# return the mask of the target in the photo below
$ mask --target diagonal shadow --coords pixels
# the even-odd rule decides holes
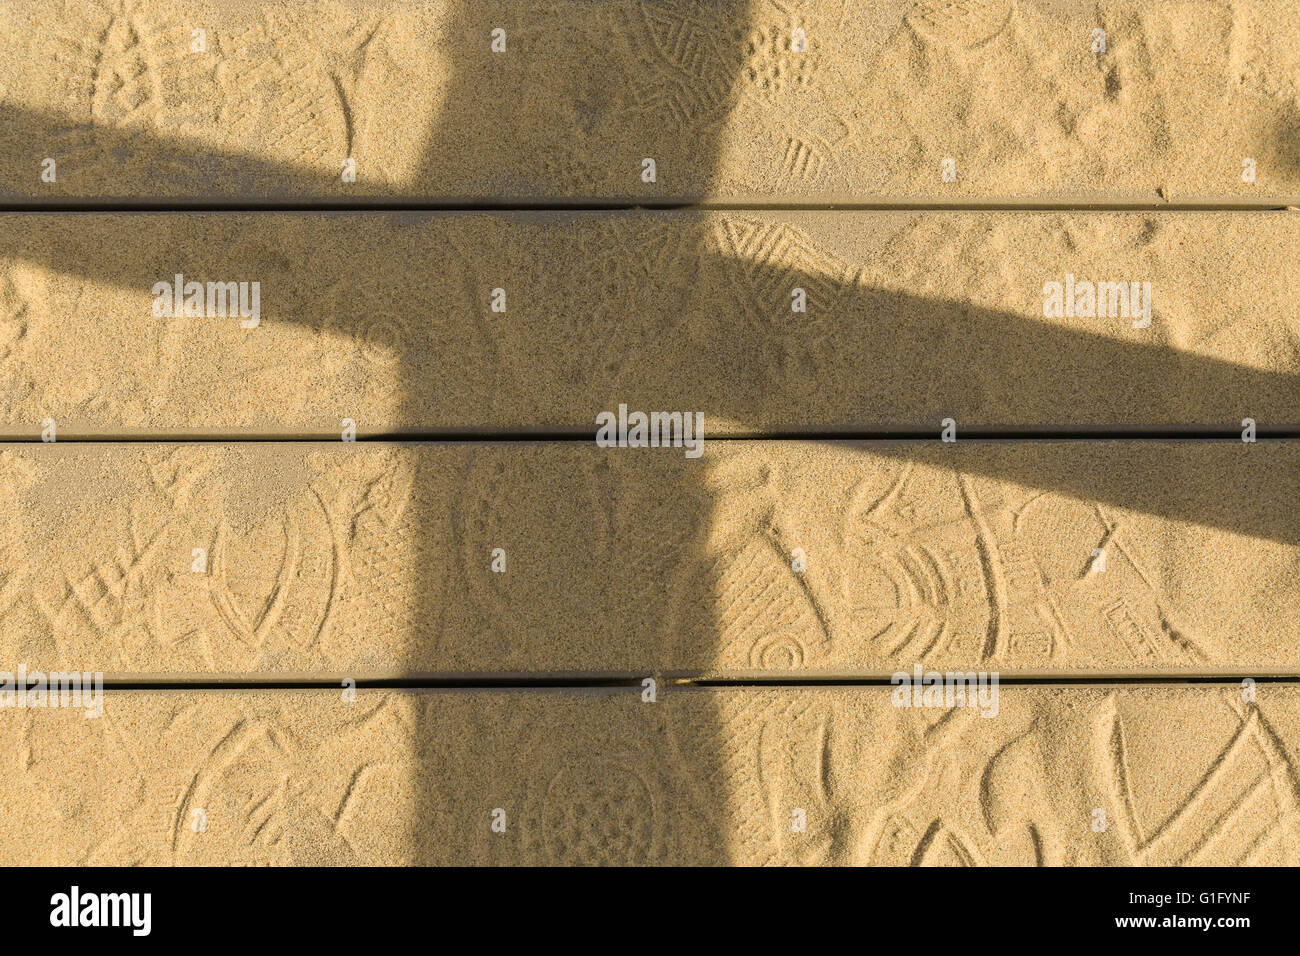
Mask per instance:
[[[12,170],[39,170],[44,158],[58,152],[59,144],[76,140],[78,155],[129,159],[137,175],[178,195],[187,195],[200,204],[221,197],[234,200],[255,196],[261,201],[336,198],[339,190],[336,178],[306,166],[263,161],[252,154],[221,154],[182,139],[169,140],[138,129],[122,129],[96,124],[77,124],[61,114],[0,103],[0,138],[14,146],[10,154]],[[135,175],[109,179],[107,195],[73,195],[53,203],[80,207],[113,206],[115,196],[121,201],[139,198],[166,210],[184,202],[141,198],[132,185]],[[26,195],[22,190],[0,188],[0,199],[20,203]],[[59,176],[64,180],[76,177],[76,161],[62,161]]]
[[[1173,426],[1214,421],[1222,409],[1292,408],[1300,382],[1294,377],[1193,354],[1026,320],[1014,314],[849,283],[836,290],[837,306],[812,361],[773,367],[773,348],[784,353],[789,332],[770,323],[746,323],[746,335],[735,334],[740,317],[715,311],[724,285],[735,281],[738,264],[721,256],[700,263],[694,284],[665,276],[663,290],[695,324],[696,347],[665,369],[662,330],[629,316],[613,319],[600,310],[534,316],[527,340],[536,348],[528,380],[516,386],[568,401],[546,405],[558,417],[528,423],[538,427],[591,429],[595,413],[622,400],[635,409],[701,409],[706,419],[748,424],[759,431],[933,429],[944,416],[997,428],[1033,420],[1050,427],[1065,408],[1072,422],[1102,428],[1125,421],[1125,410],[1141,409],[1141,420]],[[1300,478],[1261,466],[1240,472],[1242,483],[1225,496],[1217,475],[1181,470],[1174,490],[1165,485],[1169,475],[1155,456],[1134,455],[1127,469],[1081,469],[1043,445],[1040,452],[958,456],[963,471],[1192,524],[1300,547],[1300,524],[1293,509]],[[92,132],[97,150],[130,155],[132,167],[199,202],[214,198],[210,184],[237,184],[257,201],[339,195],[333,180],[315,173],[242,155],[214,155],[188,142],[97,126]],[[466,69],[449,77],[442,101],[453,106],[432,121],[417,182],[447,182],[467,163],[487,162],[501,144],[501,133],[465,104],[527,101],[567,90],[572,78],[555,69],[556,90],[518,89],[513,79]],[[10,229],[0,230],[0,256],[24,258],[59,272],[145,291],[183,266],[134,254],[116,222],[87,216],[85,228],[46,246]],[[417,336],[401,359],[401,419],[417,432],[467,426],[464,397],[499,387],[455,363],[430,375],[435,349]],[[617,383],[576,381],[546,343],[565,340],[574,322],[614,322],[625,357]],[[722,153],[722,123],[694,136],[685,155],[667,125],[630,128],[624,153],[608,160],[633,166],[639,155],[670,154],[713,169]],[[24,145],[33,167],[71,128],[60,116],[0,104],[0,137]],[[693,22],[694,41],[726,50],[737,45],[754,17],[748,3]],[[442,38],[462,50],[481,44],[495,22],[466,3],[451,12]],[[431,755],[415,771],[425,801],[415,821],[445,818],[438,801],[448,767]],[[716,517],[702,476],[674,496],[689,511],[672,519],[688,527],[707,528]],[[741,264],[754,287],[824,284],[822,276]],[[552,862],[644,860],[643,846],[594,847],[594,857],[574,856],[575,841]],[[253,244],[224,251],[224,265],[254,276],[264,265],[261,246]],[[440,831],[417,821],[410,836],[420,859],[443,860]],[[519,837],[490,843],[478,851],[484,862],[516,861],[530,852]],[[612,470],[587,476],[597,499],[616,502],[630,494]],[[529,482],[498,488],[499,500],[547,501],[558,489]],[[602,54],[583,49],[593,38],[575,29],[555,62],[579,64]],[[576,230],[559,234],[555,260],[585,270]],[[347,252],[356,261],[382,263],[394,252],[383,237]],[[480,324],[491,324],[485,268],[470,274]],[[418,602],[443,595],[443,568],[430,567],[416,589]],[[871,449],[903,461],[939,453],[892,442]],[[558,536],[577,543],[588,531],[581,512],[560,511],[549,520],[578,522]],[[687,245],[703,247],[708,225],[682,212]],[[694,544],[679,543],[678,567],[702,565],[711,557]],[[418,316],[431,308],[415,294],[392,301],[393,311]],[[585,110],[612,109],[591,73]],[[199,275],[204,250],[197,244],[175,252]],[[647,669],[663,666],[654,646],[643,648]],[[311,288],[302,285],[307,301],[295,314],[311,322]],[[714,731],[726,734],[736,718],[719,714]],[[703,857],[725,861],[722,837]],[[315,236],[326,245],[331,223],[322,218]],[[630,541],[623,554],[633,560],[644,541]],[[567,134],[582,144],[581,116]],[[518,183],[501,181],[501,192],[515,195]],[[1006,383],[1005,394],[990,392],[990,383]],[[545,783],[558,768],[538,769]]]
[[[940,421],[951,416],[963,430],[1049,435],[1108,430],[1116,423],[1138,421],[1150,432],[1233,434],[1240,424],[1224,414],[1234,408],[1268,426],[1297,427],[1279,418],[1294,409],[1300,389],[1296,376],[1157,345],[1128,341],[980,306],[843,282],[835,285],[833,312],[799,324],[761,319],[753,302],[723,312],[740,287],[827,289],[827,277],[785,268],[765,268],[704,251],[690,262],[694,280],[684,287],[665,275],[632,301],[658,313],[683,316],[673,335],[634,316],[602,316],[608,335],[584,334],[581,343],[618,342],[618,375],[542,358],[554,342],[574,342],[575,315],[601,316],[603,303],[576,276],[566,283],[566,312],[530,311],[526,329],[513,328],[488,310],[492,275],[510,270],[510,262],[486,263],[464,276],[466,305],[479,315],[463,322],[498,336],[526,366],[508,379],[478,361],[445,362],[454,316],[426,326],[408,319],[427,311],[433,290],[421,283],[400,287],[375,304],[350,293],[329,331],[345,337],[379,314],[410,331],[400,366],[392,375],[402,399],[392,416],[411,437],[519,429],[590,434],[596,411],[624,402],[632,409],[702,409],[714,438],[729,433],[817,437],[937,434]],[[1239,500],[1255,503],[1248,509],[1233,506],[1213,487],[1217,476],[1190,474],[1172,490],[1138,456],[1126,471],[1079,471],[1047,448],[1038,460],[1009,455],[963,456],[963,469],[1116,507],[1290,544],[1300,544],[1300,527],[1287,516],[1287,495],[1270,470],[1243,471]],[[165,240],[182,248],[169,249],[147,236],[125,243],[120,218],[86,214],[76,230],[46,231],[38,219],[0,231],[0,255],[93,281],[145,292],[161,278],[214,274],[199,231],[173,225]],[[315,249],[326,280],[315,285],[288,263],[275,286],[294,306],[279,309],[268,295],[269,322],[295,321],[316,327],[337,291],[331,267],[347,268],[346,260],[381,264],[405,248],[394,236],[412,221],[411,214],[393,215],[390,228],[349,234],[346,249],[329,248],[343,213],[311,218],[301,243]],[[263,275],[280,256],[274,246],[226,219],[218,273],[242,276]],[[550,227],[553,262],[578,262],[591,248],[591,213],[566,228]],[[713,219],[682,211],[673,237],[683,248],[708,249]],[[430,273],[457,273],[464,267],[455,253],[439,251]],[[879,445],[883,453],[907,455],[909,445]],[[221,393],[208,396],[220,421]],[[64,424],[73,416],[64,410],[49,409]],[[644,221],[653,228],[666,215],[657,212]]]

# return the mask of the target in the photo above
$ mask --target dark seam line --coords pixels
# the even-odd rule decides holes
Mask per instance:
[[[1090,686],[1124,684],[1143,685],[1166,684],[1218,684],[1237,687],[1247,676],[1256,683],[1281,684],[1300,684],[1300,675],[1268,675],[1264,676],[1195,674],[1187,675],[1164,674],[1160,675],[1086,675],[1053,677],[1047,676],[1025,677],[999,676],[999,686]],[[884,677],[862,678],[817,677],[803,678],[748,678],[722,678],[682,679],[679,683],[684,686],[707,688],[747,687],[752,688],[775,687],[852,687],[857,686],[886,687],[897,686],[896,682]],[[933,668],[935,673],[943,674],[955,671],[972,674],[972,670]],[[910,683],[913,675],[907,670],[907,675]]]
[[[424,689],[597,688],[640,687],[643,677],[495,677],[474,677],[418,679],[414,678],[356,678],[353,685],[357,689]],[[102,686],[105,691],[171,690],[339,690],[343,685],[342,679],[329,680],[315,679],[287,680],[158,680],[115,680],[105,679]]]
[[[118,436],[101,435],[61,437],[55,442],[44,442],[38,435],[0,436],[0,444],[44,444],[67,445],[213,444],[296,443],[336,444],[371,443],[423,444],[464,443],[595,443],[594,435],[589,431],[452,431],[387,432],[359,436],[347,443],[330,433],[315,435],[202,435],[170,434]],[[958,425],[957,441],[943,444],[974,442],[1165,441],[1242,442],[1240,429],[1181,429],[1130,427],[1103,429],[994,429],[962,428]],[[784,430],[780,431],[734,432],[721,435],[705,435],[705,442],[747,441],[890,442],[940,442],[936,431],[848,430]],[[1300,440],[1300,427],[1261,427],[1256,430],[1256,442]],[[665,445],[644,450],[671,451],[681,447]]]
[[[499,677],[481,676],[450,678],[357,678],[352,685],[357,689],[427,690],[448,689],[471,690],[524,689],[640,689],[645,679],[656,675],[647,672],[641,675],[608,677]],[[186,691],[339,690],[344,681],[314,679],[261,681],[245,680],[105,680],[102,686],[105,691]],[[1141,685],[1212,685],[1239,686],[1244,676],[1203,674],[1123,675],[999,677],[998,684],[1005,686],[1091,686],[1124,684]],[[888,677],[829,677],[823,677],[659,678],[665,685],[686,688],[781,688],[890,687],[896,684]],[[1300,684],[1300,675],[1275,675],[1250,676],[1256,684]]]
[[[721,211],[792,212],[846,211],[851,212],[1226,212],[1246,213],[1295,210],[1284,200],[1261,203],[1173,203],[985,202],[956,203],[862,202],[746,202],[695,200],[571,200],[567,201],[477,200],[430,202],[398,200],[335,200],[328,198],[307,198],[300,200],[235,201],[185,200],[115,202],[90,200],[58,202],[0,202],[0,214],[119,213],[175,213],[408,212],[542,212]]]

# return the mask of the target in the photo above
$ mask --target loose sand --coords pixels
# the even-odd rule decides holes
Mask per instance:
[[[361,436],[433,429],[571,429],[594,436],[597,413],[618,408],[702,411],[710,435],[837,429],[905,429],[938,435],[944,417],[970,427],[1152,425],[1235,429],[1248,416],[1264,426],[1300,426],[1300,268],[1300,233],[1289,213],[659,213],[644,214],[0,216],[0,435],[33,439],[52,418],[60,438],[180,435],[341,437],[345,417]],[[208,283],[260,282],[259,325],[245,329],[239,315],[154,315],[154,288],[189,281]],[[1071,283],[1081,306],[1083,283],[1150,284],[1150,327],[1134,328],[1140,317],[1055,311],[1044,287]],[[494,289],[502,289],[504,311],[493,311]]]
[[[1277,441],[971,442],[969,429],[1300,427],[1300,243],[1287,205],[1300,205],[1300,3],[1037,0],[743,0],[449,0],[372,2],[11,0],[0,9],[0,202],[26,202],[28,212],[0,215],[0,439],[0,497],[0,863],[494,863],[1243,864],[1300,862],[1295,755],[1300,743],[1300,688],[1242,678],[1297,674],[1300,571],[1300,445]],[[569,442],[403,445],[339,440],[435,431],[594,433],[596,416],[619,407],[704,414],[705,456]],[[72,708],[9,707],[2,673],[20,668],[140,677],[319,679],[329,690],[107,691],[98,719]],[[1005,685],[975,708],[871,686],[681,687],[673,675],[908,675],[918,666],[1052,681]],[[656,683],[595,691],[344,692],[347,677],[654,673]],[[462,212],[73,212],[40,204],[343,203],[368,198],[466,206]],[[748,211],[485,213],[474,206],[601,201],[674,204],[700,198]],[[924,432],[926,442],[793,442],[787,433]],[[201,315],[161,307],[175,276],[203,283]],[[1073,211],[937,212],[946,203],[1024,206],[1053,202]],[[255,313],[232,314],[216,283],[249,283]],[[761,212],[755,206],[843,203],[893,211]],[[1184,208],[1109,213],[1112,203]],[[1104,673],[1117,685],[1065,683]]]
[[[1295,671],[1300,552],[1300,445],[1227,442],[925,443],[714,442],[694,461],[675,449],[605,449],[582,443],[398,446],[379,443],[113,444],[12,444],[0,452],[0,490],[4,495],[0,659],[52,670],[64,666],[128,675],[277,673],[310,676],[491,673],[824,671],[887,674],[917,663],[1018,673],[1060,669],[1151,673]]]
[[[1202,687],[1002,687],[997,719],[984,719],[975,711],[892,707],[889,688],[667,690],[655,704],[641,702],[640,691],[361,693],[349,704],[339,692],[122,693],[111,697],[98,721],[67,711],[0,711],[6,766],[0,780],[3,863],[343,864],[348,863],[848,863],[945,865],[1014,864],[1295,864],[1300,858],[1294,765],[1300,737],[1300,697],[1295,688],[1261,686],[1259,705],[1243,704],[1236,688]]]
[[[442,199],[577,198],[929,201],[990,199],[1300,202],[1300,6],[1274,0],[1230,3],[1062,0],[823,0],[808,2],[469,0],[338,2],[182,0],[151,6],[108,0],[8,0],[0,15],[0,189],[23,197],[277,197],[418,196]],[[40,179],[45,158],[57,160],[57,181]],[[504,52],[492,52],[493,29],[505,30]],[[341,181],[347,158],[356,163],[356,182]],[[646,158],[656,160],[654,182],[642,179]],[[1243,182],[1244,161],[1252,159],[1255,182]]]

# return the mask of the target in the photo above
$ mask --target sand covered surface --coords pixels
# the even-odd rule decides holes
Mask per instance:
[[[6,0],[0,10],[0,864],[496,864],[1243,865],[1300,863],[1300,317],[1300,1],[1042,0],[175,0]],[[600,444],[604,415],[637,429],[635,416],[700,425],[661,448]],[[54,691],[75,668],[95,694],[77,703]]]
[[[1223,442],[875,443],[715,442],[695,461],[676,449],[606,449],[583,443],[391,445],[379,443],[27,444],[0,450],[0,488],[4,496],[0,646],[6,659],[48,669],[71,666],[118,676],[286,674],[309,677],[531,673],[890,673],[916,664],[1035,673],[1055,670],[1136,673],[1295,673],[1300,550],[1300,444]]]
[[[902,429],[937,434],[945,417],[961,428],[1154,426],[1238,429],[1248,416],[1262,428],[1300,424],[1300,269],[1300,235],[1287,212],[1159,213],[1076,212],[552,213],[496,214],[0,215],[0,434],[33,439],[53,420],[59,437],[294,436],[341,438],[346,418],[360,436],[438,430],[566,429],[593,435],[598,412],[629,409],[701,412],[709,435]]]
[[[1295,864],[1300,857],[1294,765],[1300,738],[1300,699],[1294,687],[1259,686],[1259,703],[1244,704],[1236,687],[1003,687],[994,720],[972,708],[910,709],[892,706],[888,687],[667,690],[652,704],[636,689],[598,692],[360,692],[350,703],[338,692],[123,693],[111,697],[97,721],[54,711],[0,711],[5,747],[1,856],[6,864],[723,863],[978,865]]]
[[[915,201],[1023,200],[1293,203],[1300,201],[1300,10],[1293,2],[1085,2],[1081,0],[833,0],[786,2],[456,0],[302,3],[297,0],[182,0],[151,6],[100,0],[10,0],[0,12],[0,177],[6,195],[28,199],[139,197],[146,199],[416,197],[445,200],[569,199]],[[54,182],[41,179],[45,158],[58,164]],[[343,181],[347,159],[354,161],[355,181]]]

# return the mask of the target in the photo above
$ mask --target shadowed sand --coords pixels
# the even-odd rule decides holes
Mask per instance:
[[[327,443],[12,445],[0,450],[0,491],[4,496],[0,645],[5,661],[67,662],[114,677],[281,675],[301,678],[524,674],[891,673],[919,662],[941,667],[1119,672],[1293,671],[1300,652],[1294,627],[1300,557],[1300,444],[1231,442],[843,443],[708,441],[703,459],[689,460],[680,449],[614,450],[573,443],[399,445]]]
[[[649,200],[934,202],[988,200],[1290,203],[1300,201],[1300,10],[1289,2],[1193,3],[1000,0],[846,0],[698,3],[682,0],[407,2],[321,3],[182,0],[157,11],[118,0],[77,0],[56,9],[39,0],[14,0],[0,14],[0,183],[12,199],[315,199],[411,197],[436,201]],[[40,180],[44,158],[58,162],[57,182]],[[340,181],[345,158],[357,161],[356,183]],[[656,160],[655,183],[641,180],[645,158]],[[505,53],[491,52],[495,28],[505,30]],[[194,29],[206,29],[203,52],[193,52]],[[1245,159],[1254,160],[1255,182],[1242,181]],[[943,179],[945,160],[953,160],[953,181]]]
[[[676,690],[654,704],[641,703],[638,690],[362,693],[350,704],[336,692],[119,693],[99,721],[54,711],[0,712],[11,767],[0,779],[6,812],[0,820],[5,864],[436,864],[819,863],[950,865],[1294,864],[1300,856],[1294,757],[1300,734],[1300,698],[1294,688],[1260,688],[1268,703],[1244,705],[1235,687],[1001,687],[996,718],[985,719],[978,708],[898,708],[888,687]],[[411,830],[391,825],[396,820],[419,821]]]
[[[572,4],[356,7],[219,4],[210,53],[191,60],[187,16],[160,25],[122,3],[71,4],[66,18],[20,3],[0,18],[1,171],[12,199],[239,199],[717,199],[1278,201],[1296,192],[1293,4],[1075,6],[1074,20],[1049,21],[1036,5],[994,2],[840,6],[828,0],[791,12],[789,5]],[[1189,238],[1252,331],[1219,325],[1193,270],[1175,264],[1180,226],[1124,220],[1118,252],[1107,251],[1109,220],[936,218],[903,231],[895,275],[869,275],[883,247],[787,255],[789,230],[741,225],[726,245],[674,248],[661,232],[634,242],[629,277],[612,285],[606,234],[503,219],[479,220],[460,255],[481,269],[486,244],[505,243],[522,278],[546,274],[550,245],[594,266],[587,289],[558,282],[546,303],[493,325],[475,276],[421,243],[444,221],[353,219],[354,244],[331,249],[326,220],[207,220],[202,253],[179,247],[196,222],[175,217],[153,238],[86,217],[89,235],[52,219],[6,234],[7,427],[52,404],[87,428],[291,431],[354,417],[295,381],[308,370],[398,428],[462,407],[461,428],[578,422],[626,394],[655,410],[693,397],[739,431],[868,423],[905,428],[952,407],[992,423],[1236,423],[1258,406],[1294,426],[1294,326],[1266,305],[1287,298],[1285,275]],[[587,660],[590,580],[645,581],[631,608],[675,607],[686,658],[791,669],[813,592],[859,649],[903,660],[914,652],[870,640],[931,639],[940,624],[977,639],[954,654],[969,663],[1056,652],[1051,610],[1086,617],[1070,647],[1171,667],[1167,655],[1285,655],[1286,631],[1236,592],[1226,613],[1215,586],[1261,589],[1296,577],[1288,445],[1111,445],[1082,464],[1052,446],[829,446],[739,447],[692,463],[660,450],[648,470],[693,468],[640,510],[606,492],[641,454],[552,445],[476,451],[455,508],[432,504],[446,473],[401,467],[403,456],[460,454],[336,444],[342,478],[325,482],[302,448],[261,463],[258,449],[145,446],[117,472],[104,444],[91,483],[68,467],[16,494],[47,523],[107,521],[117,547],[51,579],[16,569],[2,598],[21,615],[64,614],[52,635],[106,632],[127,661],[197,603],[199,623],[167,652],[194,661],[208,627],[214,675],[295,667],[327,633],[356,661],[390,651],[327,627],[319,595],[369,578],[398,584],[401,596],[381,596],[403,670],[417,670],[431,629],[403,614],[472,615],[461,660],[528,655],[533,637]],[[890,707],[886,687],[838,691],[808,710],[809,690],[665,691],[660,701],[561,693],[433,695],[113,694],[100,721],[38,710],[0,712],[12,722],[10,853],[104,861],[1077,862],[1286,862],[1296,851],[1290,688],[1261,703],[1267,723],[1231,689],[1009,688],[998,719]],[[88,357],[135,352],[139,330],[114,301],[140,300],[169,252],[193,269],[273,266],[279,279],[265,343],[172,325],[142,362]],[[1044,283],[1073,261],[1089,268],[1139,263],[1174,279],[1153,334],[1034,321]],[[184,542],[157,536],[178,495],[180,516],[210,536],[209,571],[140,569],[138,552],[185,559]],[[399,315],[414,296],[450,313],[391,371],[401,333],[373,320]],[[41,283],[108,319],[76,351]],[[93,375],[51,380],[22,350],[37,333]],[[790,604],[784,551],[791,531],[823,541]],[[529,56],[489,67],[488,38],[500,16]],[[628,289],[667,287],[682,310],[617,309]],[[438,548],[446,524],[469,555],[454,566],[403,550],[407,541]],[[1109,536],[1107,569],[1090,581],[1073,552],[1097,532]],[[366,262],[428,263],[419,281],[386,286]],[[84,492],[145,479],[151,496],[109,506]],[[694,364],[663,374],[664,343],[693,332]],[[810,289],[809,334],[791,334],[788,293]],[[843,297],[846,315],[884,337],[844,329],[816,308]],[[531,466],[563,454],[591,455],[581,498],[572,466]],[[1290,238],[1263,217],[1239,228],[1284,251]],[[608,633],[635,647],[645,625],[616,613]],[[881,622],[918,595],[942,614]],[[488,562],[504,527],[512,571],[495,579]],[[30,456],[65,454],[61,446],[8,455],[19,490]],[[529,573],[576,559],[582,581]],[[807,811],[807,843],[788,844],[793,810]],[[464,573],[471,600],[447,600],[448,573]],[[785,47],[806,14],[809,56]],[[38,181],[46,152],[59,156],[58,182]],[[345,156],[359,160],[355,189],[337,180]],[[1096,808],[1117,819],[1101,838],[1090,836]],[[1088,50],[1097,21],[1108,31],[1108,54]],[[591,327],[619,348],[590,357]],[[1259,183],[1241,183],[1242,156],[1258,160]],[[1217,457],[1235,483],[1191,463]],[[489,830],[497,806],[514,821],[503,835]],[[745,570],[751,537],[768,569]],[[638,178],[652,149],[659,181]],[[203,479],[203,455],[230,456]],[[320,351],[297,351],[315,329]],[[951,155],[957,182],[938,178]]]
[[[0,432],[34,438],[52,417],[61,438],[286,435],[337,438],[347,417],[361,435],[556,430],[593,435],[597,412],[618,407],[702,411],[709,435],[906,430],[935,434],[948,416],[961,428],[1138,426],[1237,429],[1248,416],[1262,427],[1300,427],[1300,273],[1277,266],[1300,258],[1300,237],[1288,213],[661,213],[56,215],[0,216]],[[226,316],[155,315],[153,288],[179,274],[188,282],[260,282],[260,325],[244,329],[232,306]],[[1045,317],[1045,285],[1149,282],[1151,327],[1142,329],[1135,299],[1129,314]]]

